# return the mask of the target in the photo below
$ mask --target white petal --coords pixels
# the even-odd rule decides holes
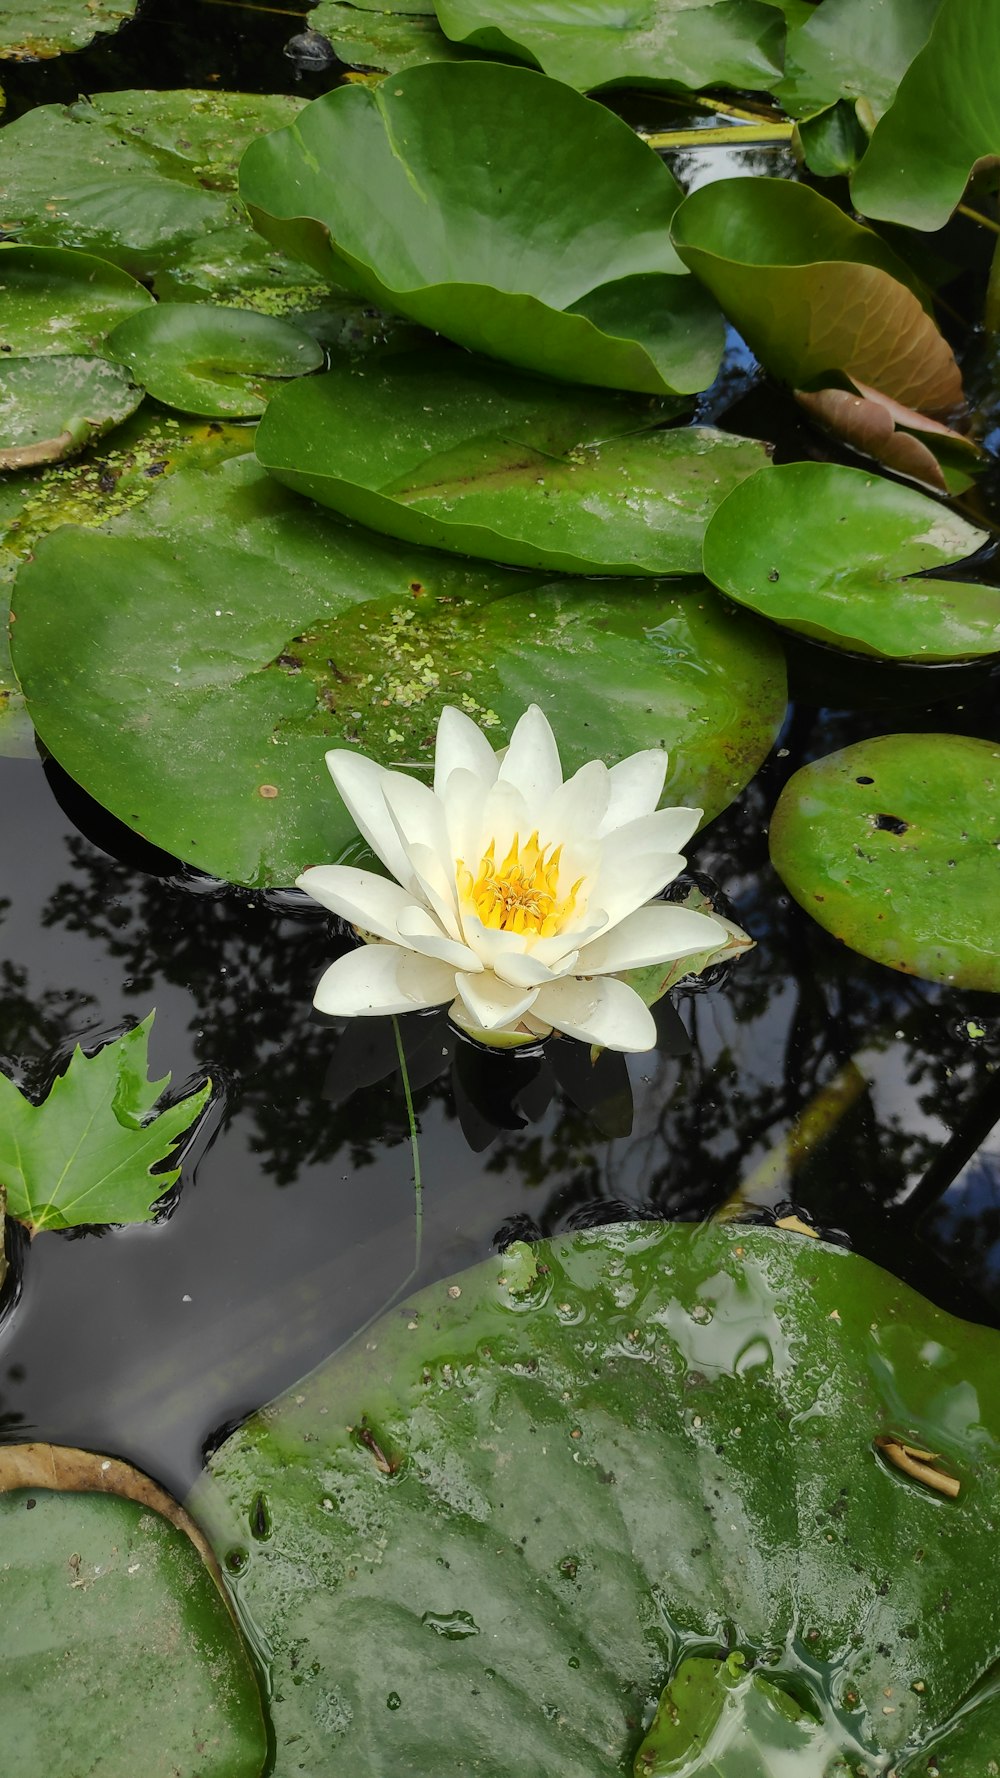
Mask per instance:
[[[540,989],[532,1009],[534,1017],[551,1023],[555,1028],[583,1041],[604,1048],[628,1052],[646,1051],[655,1045],[656,1028],[653,1016],[640,997],[628,985],[613,977],[584,978],[565,977]]]
[[[360,946],[337,960],[323,975],[314,994],[314,1004],[320,1012],[342,1016],[397,1014],[437,1005],[452,998],[455,991],[455,971],[445,963],[390,944],[376,943]]]
[[[601,760],[592,760],[579,769],[571,778],[558,787],[545,806],[538,822],[542,844],[562,844],[578,838],[588,843],[598,832],[608,804],[610,774]]]
[[[560,958],[557,968],[551,968],[540,959],[536,952],[530,950],[523,953],[512,952],[498,958],[494,966],[495,972],[500,979],[514,986],[525,987],[541,985],[569,972],[577,961],[580,952],[573,949]]]
[[[655,749],[636,753],[611,768],[609,774],[609,804],[599,830],[601,837],[632,821],[654,811],[662,793],[669,755],[663,750]]]
[[[327,766],[350,815],[367,843],[390,872],[406,887],[410,878],[405,852],[384,801],[383,782],[394,775],[365,756],[345,750],[330,750],[325,756]]]
[[[529,939],[527,934],[486,927],[476,914],[468,911],[463,911],[463,928],[465,939],[487,969],[495,969],[502,958],[522,954],[528,949]]]
[[[646,853],[624,855],[612,864],[607,858],[594,894],[594,901],[599,902],[607,916],[605,931],[609,932],[655,896],[676,877],[683,868],[685,861],[681,855],[654,850]],[[579,944],[578,936],[573,934],[573,942]],[[593,916],[591,907],[587,916]]]
[[[486,737],[470,717],[452,706],[446,706],[441,712],[436,733],[434,793],[440,797],[444,795],[449,777],[456,770],[468,771],[486,787],[495,781],[499,767],[497,756]]]
[[[658,902],[640,908],[625,918],[608,934],[599,936],[583,950],[580,968],[588,973],[602,974],[673,961],[696,952],[720,948],[726,941],[727,931],[717,920],[696,911],[667,903]]]
[[[533,1004],[539,990],[534,987],[523,989],[511,986],[499,980],[492,972],[485,971],[481,974],[471,975],[459,973],[455,976],[455,985],[473,1024],[488,1030],[515,1023]]]
[[[367,871],[352,867],[334,865],[314,867],[303,872],[296,884],[324,907],[366,931],[395,942],[397,937],[397,919],[404,911],[418,906],[412,894],[397,883]]]
[[[409,849],[409,861],[413,886],[439,920],[445,930],[455,939],[461,939],[461,928],[458,916],[454,870],[445,867],[437,852],[425,845],[414,843]]]
[[[398,934],[405,944],[424,955],[440,959],[456,969],[474,972],[482,969],[483,965],[469,947],[446,935],[431,914],[414,903],[400,913],[397,923]]]
[[[482,829],[485,799],[489,787],[471,771],[458,767],[450,775],[442,798],[448,831],[451,854],[454,861],[462,860],[468,869],[475,871],[482,853]]]
[[[440,858],[446,870],[451,862],[451,852],[443,803],[428,786],[415,778],[394,773],[387,775],[383,785],[384,799],[407,857],[415,845],[426,846]]]
[[[660,809],[623,825],[604,841],[604,856],[613,858],[617,849],[622,847],[644,851],[663,849],[675,853],[681,851],[696,830],[703,814],[702,810],[680,806]]]
[[[562,773],[556,741],[547,719],[537,705],[531,705],[516,723],[498,774],[501,780],[517,785],[528,804],[534,809],[540,809],[562,783]]]

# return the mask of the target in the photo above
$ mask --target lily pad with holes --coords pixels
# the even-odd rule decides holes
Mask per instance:
[[[116,30],[123,22],[132,18],[136,10],[137,0],[5,0],[0,15],[0,60],[29,61],[51,58],[66,52],[83,48],[99,34]]]
[[[667,232],[681,191],[661,161],[619,118],[569,88],[526,69],[472,62],[416,66],[378,86],[344,86],[307,105],[294,124],[251,145],[241,164],[240,190],[256,225],[270,241],[329,277],[473,349],[554,378],[656,394],[694,392],[710,384],[721,358],[722,321],[703,289],[685,274]]]
[[[292,97],[188,90],[159,92],[137,91],[100,93],[67,106],[40,106],[5,126],[0,171],[0,227],[25,244],[80,248],[110,260],[138,277],[147,278],[199,239],[245,223],[245,215],[235,195],[236,163],[253,136],[291,121],[300,105]]]
[[[556,582],[453,558],[350,528],[281,487],[250,459],[236,459],[205,475],[176,471],[142,505],[95,533],[65,526],[40,542],[14,585],[13,658],[37,729],[60,763],[104,805],[156,844],[211,873],[249,884],[289,883],[309,864],[329,861],[358,843],[352,825],[332,792],[322,758],[331,745],[354,745],[384,762],[429,772],[437,718],[444,703],[459,703],[500,739],[534,698],[553,720],[568,768],[598,754],[611,761],[648,745],[671,749],[666,801],[692,803],[715,814],[754,776],[786,709],[781,645],[697,580],[680,589],[662,581]]]
[[[843,378],[855,378],[922,413],[947,414],[962,400],[961,377],[953,354],[930,313],[928,300],[910,268],[877,236],[810,187],[784,179],[738,178],[717,181],[692,192],[674,216],[673,239],[683,260],[703,279],[767,370],[795,388],[819,388]]]
[[[983,740],[943,734],[900,734],[860,742],[801,768],[786,785],[772,818],[770,840],[772,861],[793,896],[825,930],[860,954],[905,973],[966,988],[1000,992],[1000,936],[995,915],[1000,851],[1000,745]]]
[[[123,367],[94,357],[67,355],[61,356],[11,357],[0,360],[0,470],[17,469],[56,461],[74,454],[130,416],[143,399],[143,390],[135,385]]]
[[[95,256],[64,249],[0,245],[0,352],[18,356],[98,352],[107,333],[124,319],[150,306],[153,299],[143,286],[118,267]]]
[[[820,1242],[761,1228],[639,1224],[590,1231],[496,1257],[414,1296],[227,1440],[188,1503],[232,1570],[240,1607],[272,1657],[275,1778],[320,1772],[334,1732],[338,1762],[360,1778],[474,1771],[484,1777],[631,1773],[661,1692],[675,1685],[673,1725],[687,1720],[688,1746],[668,1736],[669,1700],[641,1773],[690,1772],[707,1734],[720,1774],[793,1770],[798,1778],[887,1769],[925,1775],[939,1729],[961,1706],[1000,1742],[1000,1704],[990,1677],[1000,1649],[992,1548],[1000,1505],[998,1335],[947,1316],[862,1258]],[[890,1431],[934,1454],[933,1473],[959,1481],[957,1499],[901,1471],[875,1442]],[[743,1741],[718,1749],[710,1739],[732,1691]],[[701,1659],[701,1708],[691,1708],[692,1662]]]
[[[349,517],[396,537],[511,564],[583,573],[656,575],[700,572],[702,538],[707,520],[728,491],[766,462],[766,446],[706,427],[667,429],[663,424],[680,405],[563,388],[506,372],[456,352],[424,352],[370,365],[345,365],[281,392],[270,405],[256,438],[257,457],[277,479]]]
[[[766,90],[780,78],[783,65],[785,22],[781,8],[758,0],[636,0],[613,6],[568,0],[551,0],[544,6],[530,0],[434,0],[439,21],[448,36],[472,48],[529,60],[550,76],[585,91],[622,85],[692,91],[715,85]]]
[[[1000,652],[1000,588],[957,578],[936,578],[933,571],[972,554],[986,542],[988,535],[925,495],[865,472],[829,464],[799,463],[765,470],[733,491],[711,521],[705,536],[704,563],[709,579],[732,599],[788,629],[843,648],[894,659],[933,662],[962,660]]]
[[[263,411],[273,390],[284,380],[318,369],[324,361],[324,350],[309,333],[287,321],[249,311],[195,303],[162,303],[121,323],[106,340],[107,356],[126,365],[135,377],[161,404],[204,417],[254,417]]]
[[[79,1778],[83,1772],[100,1772],[102,1778],[172,1778],[180,1772],[222,1778],[258,1778],[265,1766],[267,1739],[258,1686],[246,1647],[221,1592],[190,1538],[158,1512],[113,1494],[17,1488],[0,1494],[0,1608],[4,1629],[0,1653],[0,1687],[4,1703],[4,1764],[11,1778]]]

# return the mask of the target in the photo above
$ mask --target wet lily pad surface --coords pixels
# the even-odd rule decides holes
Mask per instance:
[[[141,402],[143,393],[122,366],[75,354],[0,359],[0,469],[14,469],[58,460],[76,452],[130,416]]]
[[[1000,843],[1000,748],[995,743],[957,735],[901,734],[860,742],[801,768],[785,787],[771,820],[771,858],[790,891],[821,926],[854,950],[892,968],[935,981],[1000,991],[1000,940],[994,915]]]
[[[119,268],[92,255],[61,249],[8,245],[0,248],[0,351],[20,355],[64,354],[83,351],[97,353],[108,332],[125,318],[151,305],[152,299],[146,288]]]
[[[962,1704],[1000,1724],[995,1696],[975,1697],[1000,1648],[990,1555],[999,1500],[996,1335],[949,1319],[855,1255],[773,1231],[635,1224],[513,1250],[411,1298],[217,1451],[191,1503],[232,1573],[240,1606],[273,1653],[276,1778],[312,1772],[330,1747],[360,1776],[393,1773],[629,1772],[660,1692],[688,1656],[741,1652],[766,1715],[753,1740],[768,1749],[774,1692],[789,1691],[802,1717],[823,1729],[797,1739],[796,1778],[858,1768],[923,1771],[938,1730]],[[955,1499],[914,1481],[877,1453],[876,1439],[894,1432],[932,1449],[960,1489]]]
[[[310,334],[284,319],[208,304],[163,302],[117,326],[105,342],[108,357],[126,364],[135,379],[162,403],[187,413],[211,417],[252,417],[263,411],[269,396],[282,380],[316,370],[324,363],[324,351]]]

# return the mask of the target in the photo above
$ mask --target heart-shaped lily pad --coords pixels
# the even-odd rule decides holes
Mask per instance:
[[[599,1230],[506,1253],[414,1297],[226,1441],[189,1504],[235,1575],[239,1603],[272,1657],[275,1778],[325,1770],[333,1736],[338,1767],[364,1778],[474,1772],[483,1777],[629,1773],[663,1686],[690,1677],[692,1656],[747,1674],[754,1760],[707,1767],[692,1729],[675,1772],[794,1773],[796,1778],[893,1769],[925,1778],[938,1731],[960,1707],[1000,1738],[1000,1707],[990,1675],[1000,1652],[993,1551],[1000,1502],[998,1336],[947,1317],[858,1255],[773,1230],[645,1224]],[[937,1455],[908,1475],[906,1447]],[[795,1740],[772,1729],[779,1717],[801,1725]]]
[[[134,376],[159,402],[185,412],[208,417],[250,417],[263,412],[270,395],[282,380],[316,370],[324,361],[323,349],[309,333],[287,321],[249,311],[197,303],[160,303],[116,326],[105,345],[108,356],[127,365]]]
[[[82,248],[112,261],[139,277],[148,277],[198,239],[247,221],[234,195],[237,160],[254,135],[291,121],[300,105],[292,97],[206,91],[127,91],[97,94],[67,106],[39,106],[5,126],[0,171],[0,220],[22,243]]]
[[[802,462],[765,470],[733,490],[710,523],[704,541],[704,571],[728,596],[786,628],[858,652],[903,660],[942,661],[967,659],[1000,651],[1000,589],[994,586],[934,577],[933,570],[972,554],[986,542],[988,535],[925,495],[863,471],[833,465]]]
[[[97,352],[108,332],[126,318],[151,305],[152,298],[142,285],[116,266],[95,256],[65,249],[0,245],[0,352],[21,356]]]
[[[947,413],[962,400],[962,384],[954,355],[934,322],[912,271],[872,230],[864,228],[816,191],[795,181],[765,178],[737,178],[718,181],[691,192],[673,219],[673,239],[683,260],[703,279],[768,371],[793,387],[817,388],[835,381],[834,372],[854,378],[925,414]]]
[[[137,0],[5,0],[0,13],[0,60],[27,61],[50,58],[86,46],[100,33],[113,31],[135,14]]]
[[[667,745],[672,754],[665,798],[718,812],[753,775],[771,744],[786,704],[781,646],[697,581],[680,591],[661,581],[555,582],[471,564],[345,526],[281,487],[248,458],[220,465],[211,477],[178,469],[140,508],[113,521],[101,534],[65,526],[41,541],[14,586],[13,657],[36,727],[61,764],[103,804],[155,843],[214,874],[251,884],[290,883],[305,866],[331,860],[357,840],[351,822],[331,791],[322,756],[331,745],[355,745],[384,762],[430,770],[437,716],[445,703],[459,703],[501,739],[531,700],[542,702],[558,733],[568,769],[598,754],[610,762],[643,747]]]
[[[26,1446],[0,1452],[0,1611],[4,1627],[0,1653],[5,1768],[17,1778],[44,1772],[48,1778],[76,1778],[99,1771],[101,1778],[173,1778],[179,1773],[215,1778],[260,1778],[268,1742],[253,1667],[229,1609],[189,1535],[160,1512],[184,1519],[174,1503],[123,1464],[53,1447]],[[141,1499],[95,1491],[124,1471]],[[51,1485],[17,1485],[20,1471],[53,1477]],[[162,1501],[161,1511],[139,1503],[144,1494]]]
[[[765,446],[709,428],[663,428],[672,410],[660,403],[574,390],[517,376],[454,351],[399,356],[373,365],[342,366],[281,392],[270,405],[255,440],[258,459],[283,482],[352,518],[400,538],[513,564],[587,573],[698,573],[705,523],[729,490],[765,463]]]
[[[943,734],[899,734],[860,742],[801,768],[785,786],[771,821],[771,860],[794,897],[828,932],[861,954],[905,973],[966,988],[1000,992],[1000,932],[995,914],[1000,861],[1000,746],[984,740]]]
[[[13,469],[52,462],[73,454],[132,414],[142,400],[143,391],[132,383],[123,367],[92,357],[68,355],[0,359],[0,469]]]
[[[782,72],[785,24],[781,8],[756,0],[634,0],[624,5],[580,4],[580,0],[550,0],[543,6],[531,0],[435,0],[438,18],[448,36],[474,48],[530,60],[552,77],[584,90],[623,85],[693,90],[716,85],[763,90],[774,84]]]
[[[327,275],[473,349],[558,378],[658,394],[694,392],[712,382],[722,351],[721,319],[702,289],[684,274],[667,232],[681,192],[662,162],[619,118],[568,88],[525,69],[471,62],[416,66],[374,88],[345,86],[307,105],[292,126],[250,145],[241,165],[240,190],[256,225],[269,240]]]

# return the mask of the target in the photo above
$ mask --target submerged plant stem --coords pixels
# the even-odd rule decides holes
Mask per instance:
[[[419,1271],[421,1261],[423,1226],[422,1179],[417,1127],[404,1049],[398,1019],[394,1015],[392,1022],[408,1118],[413,1169],[415,1238],[414,1245],[414,1261],[410,1279]]]

